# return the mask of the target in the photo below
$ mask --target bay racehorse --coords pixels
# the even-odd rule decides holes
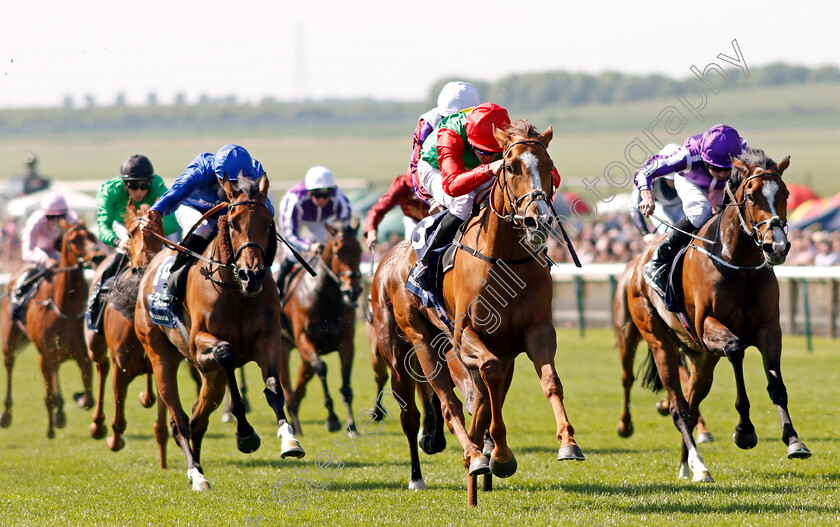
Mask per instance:
[[[200,257],[203,263],[194,265],[189,269],[182,307],[183,323],[173,327],[158,326],[153,322],[148,308],[157,270],[172,256],[172,251],[162,250],[151,262],[141,282],[135,317],[137,335],[151,361],[160,396],[170,411],[173,437],[185,454],[189,477],[193,490],[206,490],[210,487],[200,464],[201,444],[209,423],[209,415],[220,405],[227,387],[231,393],[232,412],[237,422],[235,435],[237,448],[244,453],[251,453],[260,447],[260,438],[247,420],[234,369],[250,361],[258,362],[264,380],[266,400],[275,413],[281,442],[281,457],[301,457],[305,454],[286,420],[280,370],[287,362],[280,326],[281,318],[280,296],[270,270],[277,246],[276,226],[266,204],[269,181],[264,173],[258,181],[242,177],[235,183],[224,177],[220,182],[228,201],[205,213],[205,218],[224,208],[228,211],[219,218],[219,233]],[[202,384],[198,400],[189,419],[183,408],[178,394],[177,365],[186,357],[201,374]]]
[[[48,416],[48,437],[53,438],[55,434],[54,428],[64,428],[66,421],[58,374],[59,365],[69,359],[75,360],[81,370],[84,392],[76,400],[83,408],[91,408],[94,403],[92,388],[92,365],[86,350],[83,331],[83,322],[88,290],[88,285],[83,272],[104,258],[105,254],[96,238],[82,223],[68,222],[62,219],[60,222],[62,233],[55,246],[61,253],[57,268],[49,270],[42,281],[33,286],[37,289],[25,308],[25,325],[13,320],[8,297],[4,298],[0,310],[0,335],[7,374],[5,408],[0,420],[1,427],[8,427],[11,422],[12,396],[12,371],[15,360],[15,351],[27,340],[31,340],[40,353],[40,366],[46,386],[46,405]],[[11,292],[15,282],[14,276],[6,292]]]
[[[700,230],[686,252],[680,273],[681,287],[677,290],[684,307],[686,325],[682,324],[676,314],[667,310],[661,298],[649,288],[642,276],[642,268],[655,247],[649,246],[637,261],[627,287],[627,299],[632,319],[647,343],[659,376],[668,394],[672,419],[682,438],[682,450],[679,476],[697,481],[714,481],[691,435],[699,415],[699,405],[711,389],[714,369],[720,358],[725,356],[733,366],[737,393],[735,407],[740,417],[733,436],[735,444],[744,450],[754,447],[758,440],[749,412],[750,406],[744,381],[743,363],[746,347],[755,346],[761,354],[768,383],[767,390],[780,418],[783,440],[789,458],[806,458],[811,455],[794,430],[788,410],[788,395],[780,370],[782,343],[779,310],[779,286],[772,267],[784,262],[790,246],[786,233],[786,200],[789,193],[781,176],[789,164],[789,156],[777,165],[760,150],[752,149],[733,161],[733,173],[726,191],[728,197],[721,213],[711,218]],[[690,374],[684,395],[680,387],[678,363],[681,348],[686,353]]]
[[[146,389],[140,395],[140,404],[149,409],[155,402],[155,387],[151,364],[135,332],[134,325],[135,309],[141,280],[154,255],[162,249],[161,238],[144,233],[140,227],[140,219],[149,211],[149,205],[143,204],[138,209],[130,199],[125,214],[125,226],[129,236],[129,254],[114,253],[98,267],[94,281],[98,280],[113,258],[128,258],[130,262],[123,271],[114,277],[110,292],[106,295],[102,318],[103,335],[86,328],[85,335],[89,356],[96,366],[99,376],[99,392],[90,430],[91,436],[97,439],[104,437],[107,432],[103,407],[106,380],[112,363],[114,367],[113,387],[115,410],[111,426],[114,434],[107,440],[108,448],[115,452],[121,450],[125,444],[123,435],[126,429],[125,406],[128,386],[132,380],[141,375],[146,375]],[[160,468],[166,468],[166,443],[169,437],[166,420],[166,408],[164,404],[158,404],[158,418],[154,426],[154,432],[159,450]]]
[[[628,264],[618,279],[613,304],[613,321],[616,334],[622,371],[621,382],[623,390],[623,400],[622,411],[617,431],[619,436],[626,438],[632,436],[634,429],[630,408],[630,393],[635,379],[634,366],[638,346],[642,339],[641,334],[632,319],[627,301],[627,286],[639,257],[637,254]],[[643,386],[658,392],[662,387],[661,381],[655,368],[651,370],[645,368],[644,362],[641,369],[646,369],[647,375],[641,381]],[[714,438],[707,428],[702,416],[698,415],[698,419],[696,427],[698,444],[714,441]],[[681,355],[679,365],[679,372],[681,381],[684,387],[688,383],[689,373],[685,363],[685,358]],[[661,415],[666,416],[670,415],[670,406],[668,398],[657,401],[656,408]]]
[[[372,292],[373,323],[381,352],[392,371],[392,386],[396,394],[410,406],[415,382],[430,382],[439,398],[444,420],[462,445],[464,466],[468,472],[468,504],[476,505],[476,475],[489,473],[501,477],[510,477],[516,470],[516,459],[506,440],[506,427],[502,417],[502,403],[512,380],[514,359],[524,351],[534,364],[541,386],[554,411],[560,445],[558,459],[583,459],[563,404],[563,390],[554,365],[556,334],[551,318],[552,284],[548,261],[541,256],[549,234],[553,163],[546,150],[553,134],[551,127],[541,134],[525,120],[515,120],[507,131],[494,129],[495,138],[503,149],[503,169],[492,183],[488,207],[468,221],[454,258],[454,268],[443,277],[443,298],[452,331],[433,308],[423,307],[417,297],[405,289],[406,280],[416,258],[409,242],[400,243],[385,255],[375,274]],[[471,373],[476,387],[470,431],[465,430],[463,408],[455,393],[447,361],[461,361]],[[412,478],[415,473],[417,413],[403,410],[402,422],[412,456]],[[494,445],[489,461],[482,451],[484,431],[488,429]]]
[[[341,424],[333,409],[333,402],[327,384],[327,368],[321,356],[337,350],[339,354],[342,383],[340,390],[347,412],[347,432],[355,433],[356,429],[352,407],[353,395],[351,385],[352,366],[355,352],[354,340],[357,300],[362,291],[360,265],[362,250],[358,237],[358,221],[349,222],[334,222],[325,224],[328,234],[321,251],[310,264],[317,274],[313,277],[298,266],[296,275],[292,276],[283,299],[283,308],[290,327],[290,336],[286,336],[289,346],[299,350],[302,359],[293,397],[294,404],[289,403],[288,408],[296,433],[300,432],[298,405],[305,395],[307,382],[316,374],[320,380],[324,391],[324,405],[328,412],[326,425],[329,432],[341,429]]]

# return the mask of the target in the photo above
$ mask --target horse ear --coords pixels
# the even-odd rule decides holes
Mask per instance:
[[[541,140],[542,144],[546,147],[548,146],[553,137],[553,130],[552,126],[548,126],[548,127],[541,135]]]
[[[781,176],[788,167],[790,162],[790,156],[786,156],[777,166],[779,175]]]
[[[354,230],[355,231],[357,231],[360,225],[360,221],[358,217],[354,215],[354,216],[351,217],[350,224],[350,228]]]
[[[269,181],[265,172],[264,171],[260,178],[259,183],[259,192],[267,197],[267,195],[269,188]]]
[[[510,135],[505,131],[501,129],[497,128],[495,124],[492,125],[493,134],[499,145],[504,149],[505,149],[510,142]]]
[[[231,183],[226,173],[223,173],[220,183],[225,193],[229,200],[233,200],[234,194],[233,188]]]
[[[735,168],[745,176],[748,176],[750,172],[749,166],[744,163],[739,159],[733,156],[730,156],[732,161],[732,166]]]

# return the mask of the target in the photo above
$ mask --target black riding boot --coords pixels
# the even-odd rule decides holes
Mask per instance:
[[[193,256],[184,252],[178,252],[170,270],[170,274],[167,284],[167,290],[171,298],[170,305],[173,305],[183,299],[183,291],[186,285],[186,280],[190,266],[194,263],[195,259]],[[209,240],[193,233],[185,238],[180,245],[189,250],[196,253],[202,253],[206,247]]]
[[[284,295],[286,286],[286,280],[289,274],[295,266],[295,261],[287,259],[283,259],[280,265],[276,279],[276,282],[281,299]]]
[[[696,230],[688,219],[683,219],[675,225],[676,229],[671,229],[654,253],[648,263],[644,266],[643,271],[644,277],[647,283],[661,295],[663,295],[667,284],[667,271],[670,267],[671,263],[681,249],[691,238],[690,233]]]
[[[118,274],[124,263],[128,261],[128,256],[123,253],[118,253],[103,271],[97,283],[93,286],[91,295],[88,302],[86,317],[87,328],[101,334],[103,333],[102,320],[102,315],[104,311],[104,304],[101,299],[103,294],[109,291],[110,287],[106,289],[105,285],[110,279]]]
[[[441,248],[453,242],[458,229],[464,221],[448,211],[441,220],[438,228],[429,242],[426,251],[421,259],[417,262],[416,267],[415,276],[421,286],[427,289],[428,280],[426,276],[430,255],[433,250]]]

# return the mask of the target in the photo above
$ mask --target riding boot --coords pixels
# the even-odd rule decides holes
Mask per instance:
[[[284,295],[286,287],[286,282],[287,278],[295,265],[295,260],[285,259],[281,262],[276,279],[276,282],[281,299]]]
[[[655,251],[650,260],[643,268],[643,274],[647,283],[661,295],[663,295],[667,284],[667,270],[670,269],[671,263],[681,249],[691,238],[690,233],[695,231],[694,227],[686,218],[675,224],[675,228],[670,230],[666,237]]]
[[[85,316],[88,329],[92,330],[99,334],[103,334],[102,320],[102,316],[104,312],[104,304],[102,301],[103,294],[109,291],[113,285],[105,287],[109,280],[117,275],[127,259],[127,255],[121,252],[116,254],[108,266],[104,269],[97,282],[93,285]]]
[[[430,256],[433,250],[441,248],[451,244],[457,232],[458,228],[462,225],[464,221],[448,211],[441,220],[437,229],[429,242],[425,253],[415,266],[415,271],[414,275],[420,285],[427,289],[424,284],[428,282],[426,275]]]
[[[182,300],[183,292],[186,285],[186,280],[190,266],[194,263],[195,259],[192,255],[185,252],[179,252],[176,257],[170,269],[170,275],[167,282],[167,291],[170,297],[170,306]],[[196,253],[202,253],[209,241],[201,236],[194,233],[183,239],[180,245],[189,250]]]
[[[13,319],[23,320],[21,311],[23,307],[24,301],[29,291],[45,272],[43,268],[37,267],[26,270],[16,283],[16,287],[12,290],[9,296],[9,302]]]

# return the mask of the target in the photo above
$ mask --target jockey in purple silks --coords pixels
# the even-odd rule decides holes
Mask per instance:
[[[681,147],[673,144],[667,145],[656,155],[652,157],[636,172],[634,182],[641,195],[640,212],[646,217],[654,212],[655,204],[651,188],[652,181],[657,178],[673,174],[675,190],[682,202],[685,219],[678,222],[663,241],[644,268],[644,277],[648,284],[662,294],[666,284],[665,270],[679,251],[690,239],[690,233],[694,233],[712,216],[714,207],[722,205],[725,187],[731,175],[732,167],[731,158],[746,152],[746,143],[734,128],[719,123],[703,133],[687,138]]]
[[[319,252],[323,248],[322,243],[327,238],[326,223],[330,220],[349,220],[352,212],[348,197],[337,186],[332,172],[327,167],[315,166],[308,170],[303,181],[292,187],[282,198],[279,205],[279,224],[282,234],[289,244],[299,252]],[[278,272],[277,283],[282,295],[285,278],[293,267],[296,261],[291,252],[287,252]]]

